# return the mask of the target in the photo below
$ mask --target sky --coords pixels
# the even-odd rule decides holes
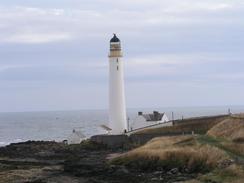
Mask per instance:
[[[0,0],[0,112],[87,109],[106,109],[108,105],[108,61],[109,41],[114,32],[121,39],[124,56],[126,100],[127,108],[182,106],[244,105],[244,0],[119,0]]]

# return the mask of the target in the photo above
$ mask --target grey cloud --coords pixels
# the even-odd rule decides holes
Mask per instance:
[[[85,104],[75,104],[77,108],[91,105],[86,98],[90,98],[94,95],[101,97],[103,100],[93,106],[106,106],[108,71],[108,43],[112,33],[116,32],[122,41],[124,56],[126,85],[129,102],[129,106],[135,106],[141,104],[145,106],[153,105],[150,101],[157,101],[159,96],[159,104],[166,105],[179,105],[196,103],[200,105],[221,103],[221,99],[227,103],[238,103],[238,99],[243,102],[240,94],[243,89],[242,85],[243,51],[244,42],[243,33],[244,3],[240,0],[233,1],[223,0],[208,0],[204,1],[188,0],[128,0],[120,1],[104,0],[98,1],[56,0],[50,1],[12,0],[1,3],[0,12],[0,86],[1,90],[0,99],[7,103],[7,99],[11,101],[8,108],[10,111],[12,104],[17,106],[18,110],[22,108],[23,101],[27,101],[25,105],[25,109],[38,108],[32,104],[41,102],[35,98],[42,98],[42,108],[46,108],[44,103],[52,98],[58,104],[47,108],[63,107],[72,108],[72,104],[68,102],[68,95],[72,95],[72,101],[83,99]],[[239,91],[233,99],[228,99],[228,92],[235,94],[229,88],[230,86]],[[58,90],[61,97],[53,97]],[[206,103],[206,99],[213,100]],[[18,92],[15,97],[14,91]],[[207,92],[209,96],[205,96]]]
[[[210,25],[223,22],[229,22],[229,20],[221,16],[225,15],[225,11],[221,11],[218,9],[214,10],[215,9],[210,7],[222,7],[224,4],[219,2],[215,3],[208,1],[203,3],[188,1],[184,1],[184,3],[175,4],[164,1],[161,3],[157,1],[149,2],[151,1],[137,2],[134,4],[159,5],[150,10],[142,11],[136,9],[132,10],[116,9],[110,9],[106,11],[102,9],[91,10],[75,9],[54,9],[49,9],[26,7],[12,7],[8,8],[2,7],[1,10],[2,12],[0,18],[3,26],[7,26],[11,30],[16,30],[3,36],[1,40],[6,42],[15,40],[15,42],[39,43],[50,41],[50,42],[54,41],[70,39],[83,39],[87,41],[88,38],[95,37],[101,37],[105,34],[110,31],[112,27],[116,30],[124,33],[125,34],[136,34],[142,37],[146,33],[153,30],[158,27],[175,30],[175,26],[181,27],[184,31],[184,27],[188,28],[189,25],[200,24]],[[225,3],[226,7],[230,7],[229,11],[233,12],[237,10],[242,11],[243,10],[232,5],[236,3]],[[214,11],[221,12],[219,13],[212,14],[208,12],[209,10]],[[105,1],[105,2],[113,4],[113,1]],[[119,3],[127,6],[127,2]],[[189,7],[185,5],[192,3]],[[174,8],[171,11],[169,7]],[[237,22],[241,22],[240,18]],[[97,33],[97,29],[101,30]],[[202,10],[208,10],[207,12]]]

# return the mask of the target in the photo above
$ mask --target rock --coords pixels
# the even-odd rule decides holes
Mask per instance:
[[[121,167],[117,170],[117,173],[126,174],[130,173],[129,172],[129,170],[127,169],[123,166]]]
[[[233,164],[234,162],[235,161],[231,159],[227,159],[223,161],[218,164],[218,168],[224,169],[225,168]]]
[[[172,173],[173,172],[169,171],[165,174],[170,175],[172,175]]]
[[[190,171],[188,168],[184,168],[183,171],[187,173],[191,172]]]
[[[87,176],[98,175],[102,174],[107,171],[108,171],[108,167],[107,167],[103,164],[99,162],[88,162],[80,160],[81,161],[75,162],[69,161],[65,162],[64,169],[65,172],[71,173],[77,176]]]
[[[7,183],[17,182],[16,175],[25,176],[29,179],[18,181],[22,183],[28,183],[27,180],[31,183],[89,183],[130,183],[163,182],[169,182],[187,180],[189,174],[182,174],[178,168],[174,168],[167,172],[162,167],[156,171],[149,170],[145,171],[139,170],[135,167],[126,166],[110,165],[108,158],[122,152],[116,148],[115,150],[107,149],[103,146],[87,141],[77,145],[66,145],[54,142],[48,142],[40,141],[38,142],[30,141],[25,143],[13,144],[0,148],[0,168],[0,182]],[[8,177],[10,181],[5,181]]]
[[[156,171],[152,173],[155,175],[160,175],[164,173],[164,171]]]
[[[51,151],[41,151],[34,154],[37,156],[42,157],[46,157],[55,156],[55,152]]]
[[[150,181],[156,181],[160,179],[154,177],[150,179],[152,180]]]
[[[172,175],[173,174],[177,174],[179,171],[179,169],[177,168],[175,168],[171,170]]]

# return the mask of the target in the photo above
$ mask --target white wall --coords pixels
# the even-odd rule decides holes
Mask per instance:
[[[161,120],[161,122],[168,122],[169,120],[166,114],[165,113]]]
[[[124,81],[124,79],[123,62],[120,57],[110,57],[109,62],[109,126],[112,130],[111,133],[114,134],[119,134],[123,133],[125,129],[127,130],[126,110],[125,105]]]
[[[162,123],[168,122],[169,121],[168,117],[164,114],[164,116],[163,116],[161,121],[146,121],[146,119],[142,116],[140,115],[136,117],[133,121],[130,121],[130,129],[128,130],[131,130],[131,126],[133,130],[134,129],[142,128],[148,126],[157,124]]]

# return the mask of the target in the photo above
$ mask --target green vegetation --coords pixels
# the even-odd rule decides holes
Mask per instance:
[[[84,140],[79,144],[74,144],[68,145],[66,146],[66,150],[70,150],[75,151],[84,149],[89,150],[100,150],[108,148],[105,145],[96,143],[97,142],[92,141],[88,139],[89,140]]]
[[[236,165],[231,165],[223,169],[216,169],[213,171],[204,175],[199,176],[197,179],[190,181],[184,182],[187,183],[225,183],[243,183],[244,181],[244,170],[242,166]]]
[[[230,141],[226,139],[222,138],[215,138],[210,136],[204,135],[202,135],[197,137],[198,142],[202,144],[208,144],[212,146],[214,146],[220,149],[225,151],[231,158],[238,160],[244,160],[244,144],[242,144]]]

